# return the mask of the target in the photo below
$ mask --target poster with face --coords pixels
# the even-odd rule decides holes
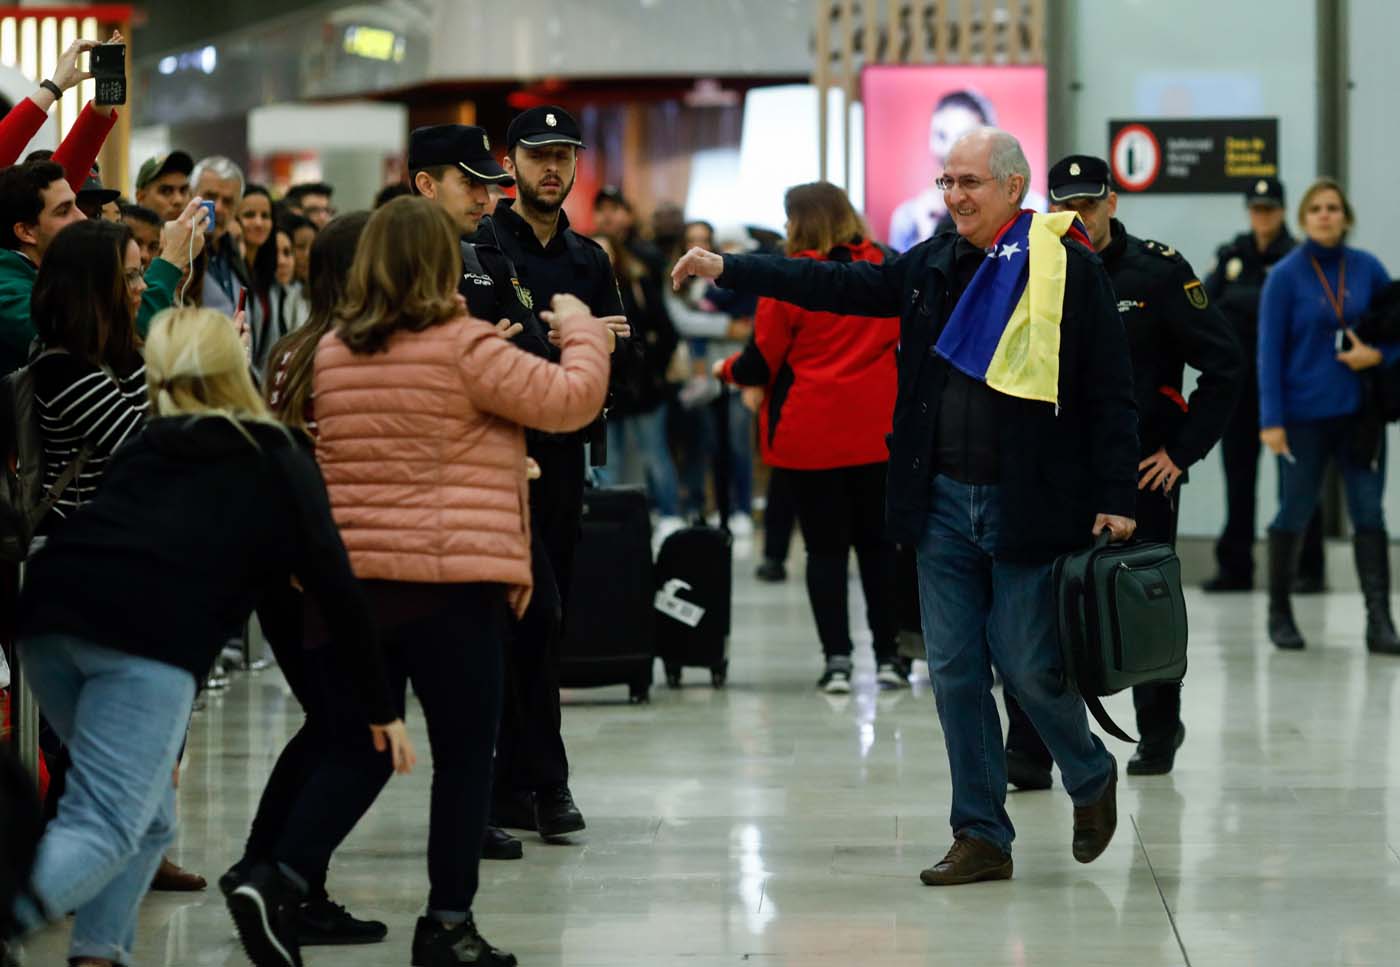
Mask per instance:
[[[1044,211],[1047,162],[1046,75],[1042,66],[1000,66],[882,65],[866,68],[862,75],[865,133],[866,214],[875,236],[901,252],[933,235],[947,217],[943,195],[932,183],[941,174],[948,152],[960,137],[980,126],[997,126],[1018,138],[1030,164],[1032,176],[1025,207]]]

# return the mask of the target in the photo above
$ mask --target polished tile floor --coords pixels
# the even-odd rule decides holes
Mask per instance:
[[[573,787],[590,827],[572,846],[547,846],[529,839],[523,862],[486,864],[476,914],[485,934],[531,967],[718,967],[722,965],[1102,965],[1106,967],[1396,964],[1400,958],[1400,748],[1400,659],[1369,658],[1361,641],[1360,597],[1353,592],[1299,600],[1300,622],[1311,644],[1303,654],[1276,654],[1265,641],[1263,595],[1191,596],[1192,662],[1184,700],[1189,734],[1173,776],[1122,780],[1118,836],[1098,863],[1080,867],[1070,856],[1071,805],[1060,790],[1012,795],[1009,808],[1019,830],[1014,881],[940,890],[922,887],[916,874],[947,848],[948,772],[928,682],[895,694],[875,691],[867,652],[858,664],[856,692],[838,701],[813,690],[819,662],[799,573],[777,588],[752,581],[750,560],[739,561],[730,687],[714,692],[698,669],[678,693],[659,687],[650,706],[628,706],[623,688],[567,693],[564,723],[575,772]],[[174,856],[212,879],[235,858],[267,770],[297,720],[297,708],[275,669],[240,676],[196,718],[181,797],[182,829]],[[426,888],[423,854],[429,769],[395,781],[339,856],[331,874],[334,894],[354,911],[387,919],[392,933],[385,946],[307,950],[307,965],[402,965]],[[152,896],[144,906],[138,963],[167,965],[245,964],[217,894]],[[30,945],[30,964],[61,964],[67,928],[57,928]],[[1121,722],[1132,722],[1129,698],[1117,695],[1108,705]],[[425,753],[421,717],[413,718],[415,737]],[[1131,750],[1109,741],[1122,763]]]

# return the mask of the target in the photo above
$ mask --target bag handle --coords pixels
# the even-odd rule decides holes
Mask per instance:
[[[1122,741],[1135,744],[1139,741],[1128,734],[1117,725],[1104,708],[1097,696],[1081,693],[1083,699],[1087,708],[1101,728],[1114,737]]]
[[[55,482],[48,490],[31,515],[31,528],[37,528],[38,523],[52,510],[65,490],[78,478],[84,465],[93,452],[91,446],[85,444],[78,453],[66,466]]]

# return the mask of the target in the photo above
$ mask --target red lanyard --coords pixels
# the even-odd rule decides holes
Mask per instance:
[[[1340,260],[1338,288],[1334,291],[1331,287],[1320,264],[1315,257],[1310,260],[1322,286],[1327,299],[1334,311],[1340,327],[1345,328],[1344,313],[1345,287],[1345,274],[1346,270],[1345,257]]]

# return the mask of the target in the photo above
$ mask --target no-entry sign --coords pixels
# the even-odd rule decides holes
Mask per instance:
[[[1277,118],[1248,118],[1244,119],[1163,119],[1115,120],[1109,122],[1109,161],[1117,190],[1136,193],[1242,193],[1258,178],[1277,177],[1278,123]]]

